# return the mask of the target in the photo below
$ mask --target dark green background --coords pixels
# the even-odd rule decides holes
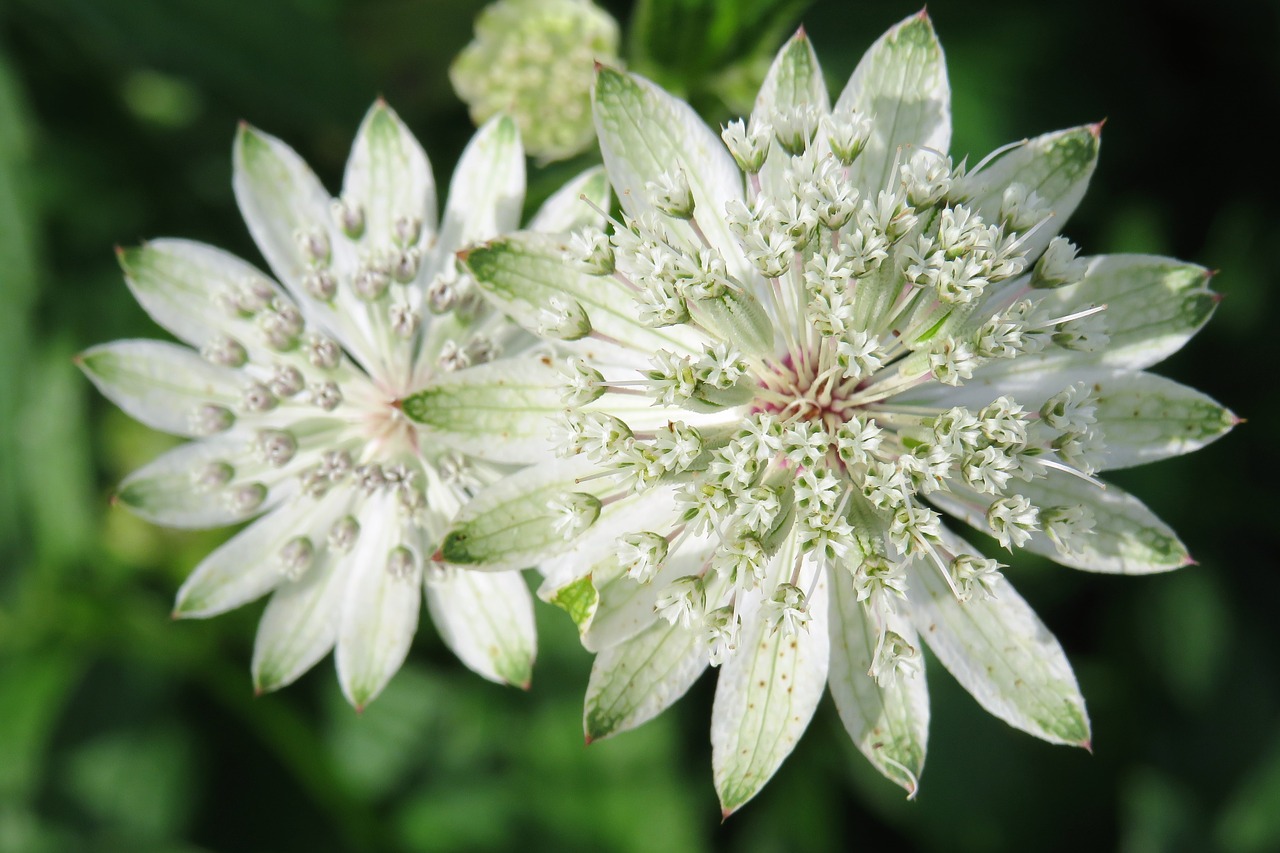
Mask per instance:
[[[171,623],[166,615],[180,580],[227,532],[178,533],[150,527],[109,506],[110,489],[125,474],[173,443],[114,411],[71,366],[71,354],[95,342],[160,334],[127,294],[111,246],[167,235],[200,239],[257,259],[230,194],[230,139],[242,117],[293,143],[335,187],[356,125],[375,95],[385,95],[427,147],[441,182],[472,129],[447,84],[446,65],[468,39],[477,3],[393,0],[8,0],[0,5],[0,851],[740,850],[983,850],[1266,851],[1280,849],[1280,677],[1274,493],[1276,402],[1277,141],[1259,127],[1280,113],[1277,8],[1260,2],[1166,2],[1151,10],[1113,0],[1054,4],[937,2],[930,9],[948,54],[955,103],[955,152],[979,155],[1010,139],[1108,117],[1101,160],[1091,191],[1066,232],[1090,251],[1167,252],[1221,270],[1213,285],[1226,296],[1210,326],[1159,371],[1204,389],[1251,421],[1207,451],[1118,477],[1180,531],[1200,566],[1149,579],[1090,576],[1042,563],[1018,563],[1009,574],[1067,648],[1090,704],[1096,754],[1042,744],[985,715],[932,661],[933,726],[920,799],[909,804],[855,752],[826,701],[799,747],[760,796],[722,826],[711,782],[707,736],[712,678],[655,723],[584,749],[579,706],[590,662],[566,618],[540,607],[541,652],[531,693],[492,686],[464,671],[426,627],[393,686],[359,719],[342,701],[328,661],[286,692],[254,700],[247,669],[258,605],[212,621]],[[700,0],[654,0],[632,36],[630,62],[667,81],[687,80],[692,99],[716,121],[741,96],[759,59],[802,17],[836,88],[874,37],[916,8],[909,2],[719,2],[723,18],[699,16]],[[535,199],[586,160],[532,176]]]

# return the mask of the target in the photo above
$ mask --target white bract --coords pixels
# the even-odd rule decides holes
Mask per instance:
[[[990,560],[948,528],[944,513],[994,537],[1006,549],[1023,548],[1084,570],[1134,574],[1174,569],[1191,561],[1175,535],[1137,500],[1094,474],[1196,449],[1230,429],[1235,418],[1209,398],[1142,370],[1178,349],[1207,319],[1215,304],[1204,268],[1147,255],[1077,258],[1075,246],[1055,235],[1079,202],[1096,163],[1100,127],[1086,126],[1016,143],[970,168],[949,158],[950,96],[941,49],[923,13],[895,26],[870,49],[832,106],[810,43],[801,32],[778,54],[748,122],[730,124],[720,139],[682,102],[640,77],[602,68],[595,87],[595,115],[607,172],[625,212],[607,240],[594,231],[572,242],[569,266],[556,264],[562,242],[521,234],[471,252],[465,264],[492,301],[530,329],[543,306],[573,303],[596,353],[564,380],[566,399],[581,406],[562,416],[558,461],[533,466],[482,492],[461,513],[443,545],[444,558],[493,570],[538,562],[547,577],[541,594],[571,611],[596,658],[584,715],[589,739],[637,726],[676,700],[708,664],[720,666],[712,723],[714,779],[726,813],[753,797],[794,747],[827,684],[850,736],[881,772],[914,794],[923,765],[929,709],[920,647],[925,643],[981,705],[1008,723],[1051,742],[1087,745],[1090,725],[1071,667],[1058,643]],[[571,496],[591,506],[591,524],[562,523],[551,510]]]
[[[239,206],[275,280],[225,251],[191,241],[163,239],[119,252],[128,285],[149,314],[188,346],[145,340],[118,341],[83,352],[79,364],[105,396],[148,426],[194,439],[126,478],[118,501],[153,523],[190,528],[216,527],[262,516],[201,562],[179,592],[174,615],[207,618],[273,592],[260,625],[253,661],[253,679],[261,691],[289,684],[334,648],[339,680],[350,703],[360,708],[375,697],[402,663],[416,629],[422,596],[444,640],[466,665],[489,680],[526,685],[536,650],[530,596],[520,574],[461,571],[430,559],[453,513],[475,490],[543,452],[545,443],[502,422],[502,436],[468,400],[506,382],[505,377],[552,382],[557,372],[528,351],[538,341],[491,309],[455,262],[458,249],[517,227],[524,193],[524,158],[515,124],[498,117],[480,129],[459,162],[440,224],[431,170],[423,150],[389,107],[379,102],[368,112],[358,134],[338,199],[331,198],[299,156],[279,140],[243,125],[235,142],[234,186]],[[532,226],[561,234],[596,220],[580,195],[608,204],[603,174],[597,169],[573,181],[542,208]],[[431,394],[430,407],[419,397],[418,423],[407,417],[405,400],[414,392]]]

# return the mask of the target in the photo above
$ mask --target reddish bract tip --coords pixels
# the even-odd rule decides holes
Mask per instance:
[[[595,72],[598,73],[602,71],[605,66],[598,60],[593,60],[593,67]]]
[[[594,741],[594,739],[590,733],[584,733],[584,746],[590,746]]]
[[[734,813],[734,809],[726,808],[722,808],[721,819],[722,824],[726,822],[729,817]]]
[[[438,548],[435,552],[430,558],[432,562],[441,563],[445,562],[442,553],[442,549]]]
[[[1241,417],[1236,414],[1228,412],[1231,420],[1231,424],[1233,427],[1242,424],[1247,423],[1247,418]]]
[[[254,698],[259,698],[263,696],[266,692],[266,690],[260,686],[255,685],[253,690]]]
[[[1213,302],[1216,305],[1222,302],[1225,297],[1225,294],[1218,292],[1214,292],[1210,294]]]
[[[1092,756],[1093,754],[1092,744],[1091,740],[1085,740],[1080,743],[1079,746]]]
[[[379,108],[387,108],[388,104],[384,97],[380,93],[375,100],[375,106]]]
[[[1198,566],[1200,563],[1188,554],[1180,564],[1180,567]]]
[[[920,11],[916,16],[917,19],[927,22],[930,22],[930,17],[928,12],[927,3]]]
[[[798,40],[807,40],[807,32],[802,22],[798,27],[793,37]]]
[[[1095,137],[1095,139],[1100,138],[1101,132],[1103,128],[1108,120],[1107,118],[1103,118],[1103,119],[1087,126],[1087,128],[1091,135]]]

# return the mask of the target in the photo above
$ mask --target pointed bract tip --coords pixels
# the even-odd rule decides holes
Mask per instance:
[[[928,10],[927,4],[926,3],[916,15],[916,19],[931,24],[931,19]]]
[[[1200,565],[1198,561],[1193,558],[1190,554],[1187,554],[1179,565],[1179,567],[1187,567]]]
[[[473,247],[466,247],[466,248],[459,250],[455,253],[456,260],[460,263],[466,263],[473,250]]]
[[[798,27],[793,37],[794,39],[802,41],[807,40],[808,36],[803,22]]]
[[[108,498],[108,502],[110,506],[115,507],[119,506],[121,504],[121,500],[118,493],[112,492]]]
[[[595,740],[590,732],[584,732],[584,746],[590,746]]]
[[[1100,138],[1101,132],[1108,120],[1107,118],[1103,118],[1103,119],[1087,126],[1089,133],[1096,139]]]
[[[384,96],[380,94],[375,98],[374,104],[375,108],[383,109],[387,109],[389,106]]]
[[[1225,294],[1218,292],[1211,292],[1211,299],[1214,305],[1220,304],[1225,298]]]
[[[444,563],[444,557],[442,552],[442,548],[438,548],[431,557],[431,561],[437,563]]]
[[[253,689],[253,693],[255,698],[259,698],[266,694],[267,690],[259,684],[255,684]]]
[[[1239,416],[1233,412],[1228,411],[1227,414],[1230,420],[1232,427],[1247,423],[1247,418]]]
[[[1091,757],[1094,753],[1093,752],[1092,743],[1091,739],[1087,739],[1079,743],[1079,746],[1087,752]]]
[[[84,353],[76,353],[71,358],[72,363],[79,368],[83,368],[84,364]]]
[[[531,678],[526,678],[523,682],[515,685],[522,690],[527,692],[531,690]]]
[[[176,608],[171,611],[170,616],[171,621],[177,621],[183,618],[182,614],[178,608]]]
[[[598,74],[605,68],[604,64],[598,60],[593,59],[593,67],[594,71]]]
[[[726,822],[729,817],[734,813],[735,809],[723,807],[722,806],[721,819],[722,824]]]

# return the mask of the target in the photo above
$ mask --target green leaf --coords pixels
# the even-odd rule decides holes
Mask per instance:
[[[565,409],[560,390],[563,380],[557,370],[540,359],[521,360],[503,359],[463,370],[438,374],[425,389],[403,400],[403,411],[411,420],[430,428],[432,442],[485,460],[524,465],[549,456],[552,449],[548,428],[554,415]]]
[[[49,769],[45,751],[64,706],[78,677],[80,665],[68,655],[46,652],[7,656],[0,664],[0,796],[7,804],[35,798],[40,790],[43,774]]]
[[[1089,747],[1089,723],[1083,700],[1070,665],[1056,639],[1006,580],[1000,578],[990,598],[974,598],[962,603],[957,600],[939,571],[931,562],[915,560],[907,564],[912,607],[911,616],[919,633],[951,674],[989,713],[1024,731],[1050,742]],[[948,534],[943,540],[955,553],[977,553],[959,538]]]
[[[930,711],[924,669],[912,677],[900,674],[888,685],[882,687],[870,673],[879,632],[860,603],[848,575],[838,574],[833,580],[830,612],[832,641],[829,675],[829,688],[844,726],[861,752],[885,777],[904,788],[912,798],[916,794],[925,759]],[[919,639],[913,626],[906,619],[895,618],[889,627],[918,649]]]
[[[605,649],[596,656],[587,689],[584,711],[584,731],[589,742],[602,739],[634,728],[655,717],[682,697],[707,667],[707,651],[700,633],[658,621],[631,639]]]
[[[75,801],[97,819],[137,837],[155,839],[170,838],[180,831],[194,809],[193,784],[195,767],[192,745],[188,733],[171,725],[134,732],[113,732],[99,737],[79,747],[71,756],[65,772],[66,785]]]
[[[547,600],[567,613],[582,632],[590,625],[599,602],[599,597],[591,575],[586,575],[559,588]]]
[[[812,0],[640,0],[635,7],[629,27],[629,54],[632,64],[644,72],[659,71],[674,81],[693,86],[702,77],[751,55],[768,54]]]
[[[863,57],[836,102],[835,110],[856,110],[872,118],[873,126],[866,148],[850,168],[850,180],[866,196],[886,187],[896,158],[911,156],[906,146],[947,152],[951,138],[950,93],[943,52],[927,14],[922,12],[900,22],[878,39]]]

